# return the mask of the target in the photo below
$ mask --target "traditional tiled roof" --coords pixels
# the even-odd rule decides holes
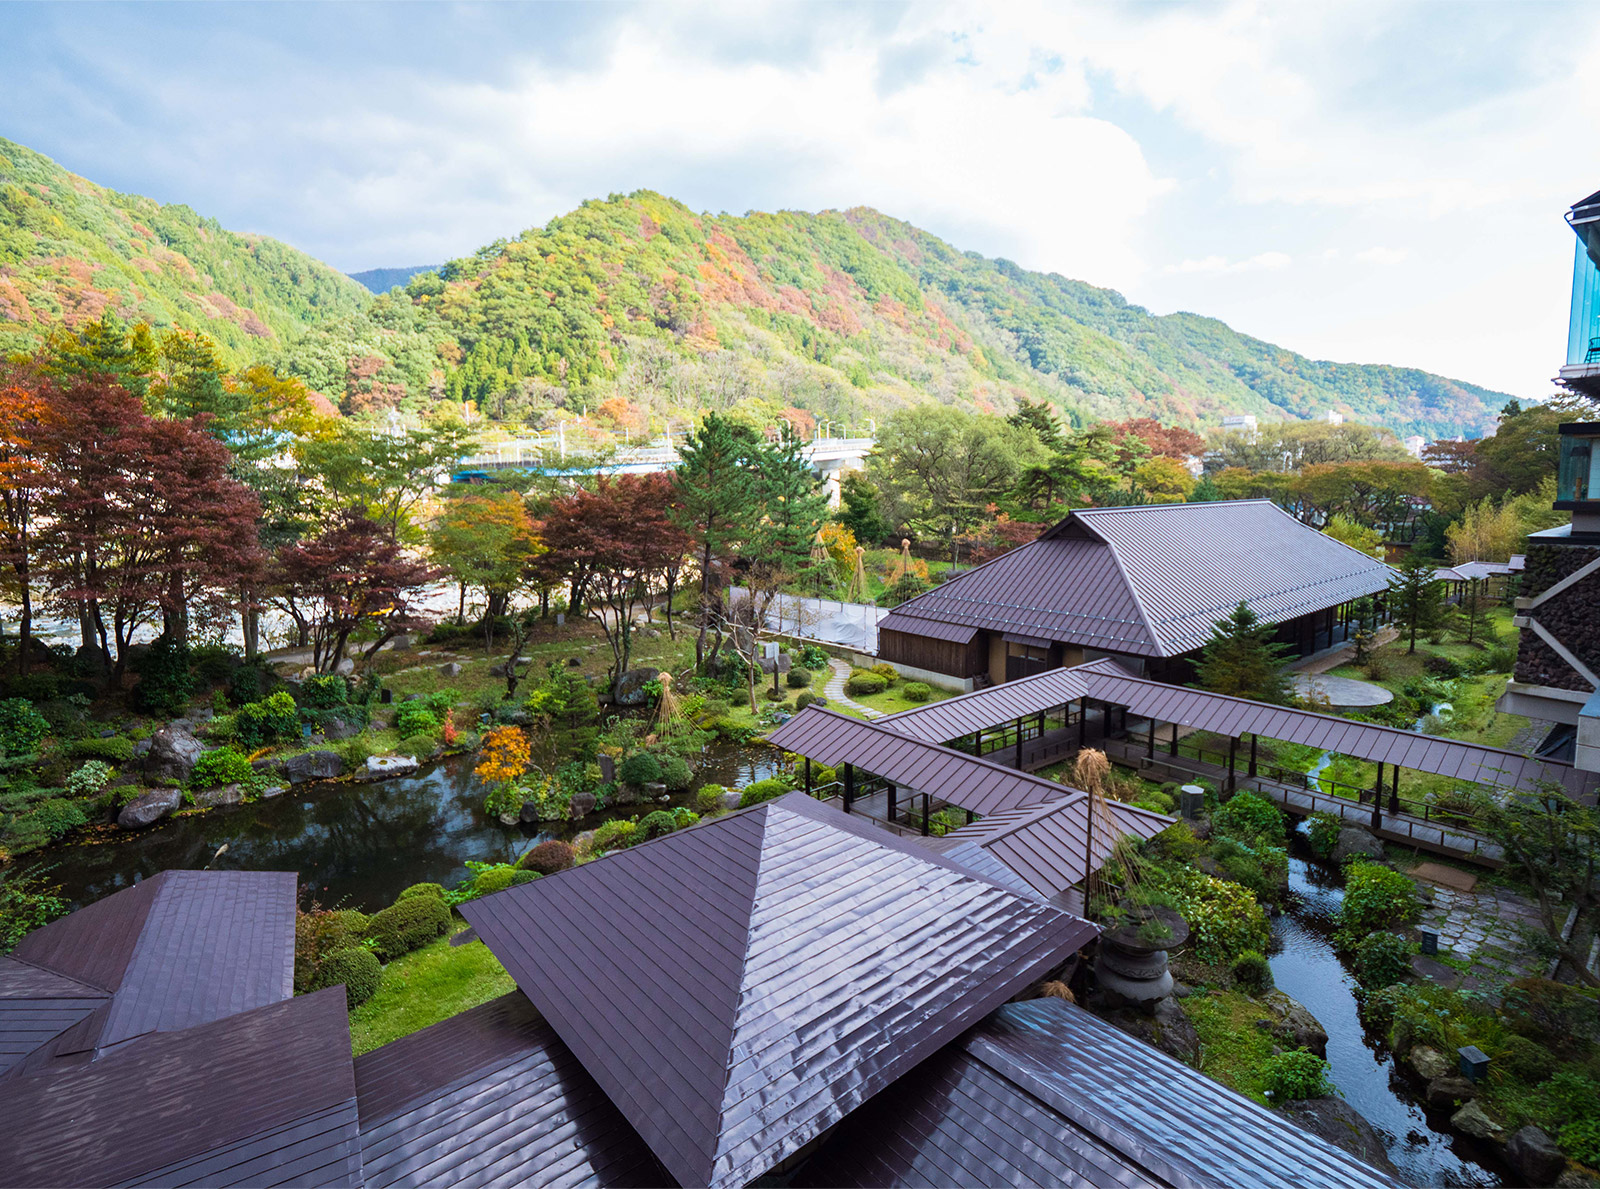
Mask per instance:
[[[296,880],[293,872],[167,871],[91,904],[27,935],[0,965],[0,1068],[45,1068],[51,1061],[108,1049],[148,1033],[177,1031],[290,997],[292,990]]]
[[[848,1118],[795,1176],[794,1184],[820,1186],[953,1186],[1048,1185],[1183,1186],[1198,1189],[1395,1189],[1399,1182],[1074,1005],[1052,998],[1009,1004]]]
[[[741,1186],[802,1147],[1025,986],[1055,967],[1095,934],[1093,925],[1035,900],[1022,897],[919,847],[796,793],[463,906],[462,911],[553,1028],[681,1185]]]
[[[560,1185],[570,1189],[589,1186],[659,1186],[670,1180],[646,1145],[519,990],[361,1055],[354,1061],[367,1189],[389,1186]]]
[[[1210,638],[1215,623],[1243,601],[1265,622],[1277,623],[1387,589],[1392,572],[1387,565],[1303,524],[1266,499],[1077,510],[1042,536],[895,608],[878,629],[928,635],[936,623],[1073,644],[1085,648],[1143,656],[1170,657],[1197,650]]]
[[[89,1061],[0,1082],[0,1186],[208,1185],[282,1185],[357,1186],[362,1183],[359,1138],[345,992],[338,986],[179,1031],[148,1034]]]

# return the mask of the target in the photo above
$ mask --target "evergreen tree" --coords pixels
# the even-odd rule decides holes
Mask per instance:
[[[1186,502],[1191,503],[1216,502],[1227,498],[1209,475],[1203,475],[1188,495]]]
[[[1418,634],[1426,635],[1443,624],[1446,609],[1441,582],[1435,577],[1434,561],[1412,552],[1396,568],[1399,572],[1390,579],[1390,602],[1395,623],[1408,638],[1407,654],[1414,653]]]
[[[1198,686],[1210,691],[1280,705],[1289,705],[1293,701],[1289,680],[1282,667],[1286,646],[1272,641],[1273,625],[1263,623],[1247,604],[1240,602],[1227,618],[1216,623],[1213,637],[1205,646],[1197,666]]]
[[[756,461],[758,493],[763,512],[751,554],[762,562],[789,574],[799,574],[807,567],[815,534],[827,516],[827,499],[811,466],[803,455],[803,442],[784,424],[780,439],[762,449]]]
[[[878,545],[887,539],[894,529],[882,512],[881,493],[862,472],[850,471],[844,474],[841,483],[841,508],[833,519],[850,530],[857,541]]]

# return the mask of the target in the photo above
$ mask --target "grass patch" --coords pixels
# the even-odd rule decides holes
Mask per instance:
[[[1268,1017],[1263,1008],[1239,991],[1212,991],[1204,996],[1197,995],[1183,1001],[1183,1009],[1193,1023],[1201,1043],[1200,1070],[1208,1076],[1263,1105],[1272,1105],[1264,1092],[1266,1087],[1265,1064],[1272,1057],[1275,1042],[1270,1032],[1255,1026],[1255,1021]]]
[[[353,1052],[356,1056],[514,990],[515,983],[485,944],[480,941],[453,948],[445,937],[387,964],[375,996],[350,1013]]]
[[[910,701],[904,697],[903,690],[906,680],[901,679],[881,693],[872,695],[846,695],[856,702],[887,714],[929,705],[956,695],[949,691],[931,685],[932,695],[927,701],[919,703]],[[848,712],[847,706],[838,708]]]

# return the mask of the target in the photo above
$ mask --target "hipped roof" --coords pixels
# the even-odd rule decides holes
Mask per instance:
[[[1387,589],[1392,571],[1387,565],[1302,523],[1266,499],[1077,510],[1038,538],[895,608],[878,629],[940,637],[934,623],[1020,634],[1104,651],[1158,657],[1178,656],[1204,646],[1217,622],[1243,601],[1265,622],[1277,623]]]
[[[783,1160],[1080,947],[1096,933],[1092,924],[1012,892],[926,850],[795,793],[463,906],[463,913],[567,1045],[680,1185],[739,1186]]]

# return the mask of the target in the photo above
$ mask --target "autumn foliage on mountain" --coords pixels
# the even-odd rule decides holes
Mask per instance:
[[[1186,313],[1155,317],[1108,289],[959,251],[924,231],[869,209],[708,216],[648,190],[596,201],[374,297],[355,282],[269,238],[233,234],[189,209],[107,191],[19,145],[0,139],[0,349],[33,347],[54,324],[76,329],[109,312],[126,323],[205,330],[237,366],[260,361],[303,381],[350,416],[424,412],[443,402],[470,403],[492,418],[541,426],[560,416],[587,413],[620,434],[650,433],[713,409],[864,432],[897,408],[930,401],[975,412],[1010,413],[1022,400],[1047,401],[1078,426],[1099,419],[1150,419],[1168,426],[1214,425],[1227,411],[1303,419],[1331,409],[1408,434],[1448,437],[1485,431],[1504,395],[1412,369],[1317,362],[1237,333],[1220,322]]]

